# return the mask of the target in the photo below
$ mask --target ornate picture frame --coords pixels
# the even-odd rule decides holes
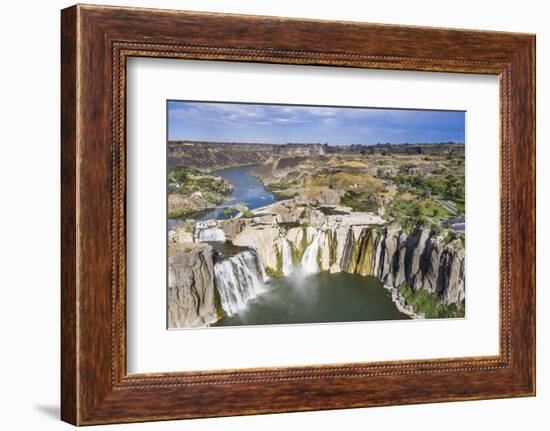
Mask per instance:
[[[535,395],[535,35],[523,34],[279,18],[79,5],[63,10],[61,23],[62,75],[61,219],[62,233],[61,418],[68,423],[83,425],[421,403],[526,396]],[[493,356],[263,368],[132,374],[126,372],[126,107],[126,60],[131,57],[144,57],[328,66],[373,69],[490,74],[500,77],[500,221],[500,262],[500,310],[499,355]]]

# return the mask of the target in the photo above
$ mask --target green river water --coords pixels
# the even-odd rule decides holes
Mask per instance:
[[[365,277],[355,274],[341,273],[331,274],[326,271],[301,277],[296,276],[272,278],[267,286],[266,292],[251,300],[245,309],[238,314],[224,317],[213,326],[224,326],[313,323],[345,322],[410,319],[408,316],[398,311],[392,300],[389,292],[385,289],[380,281],[374,277]]]

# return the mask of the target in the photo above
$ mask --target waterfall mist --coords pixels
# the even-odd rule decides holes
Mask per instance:
[[[314,237],[312,241],[307,247],[304,252],[301,263],[302,269],[303,274],[310,274],[319,272],[319,266],[317,258],[318,257],[320,236],[321,236],[321,230],[318,230]]]
[[[294,266],[293,262],[291,246],[289,241],[285,238],[281,238],[282,260],[282,271],[283,275],[287,276],[291,275],[294,270]]]

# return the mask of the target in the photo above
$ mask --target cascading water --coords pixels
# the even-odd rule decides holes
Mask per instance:
[[[245,308],[248,301],[265,291],[264,281],[267,279],[262,265],[255,251],[251,250],[245,250],[237,254],[215,264],[214,270],[216,286],[219,293],[222,307],[226,314],[230,316],[237,313]]]
[[[197,242],[207,242],[212,241],[221,242],[225,242],[226,238],[224,232],[221,228],[217,227],[207,227],[209,228],[200,229],[197,234]]]
[[[307,247],[304,252],[301,263],[302,271],[306,274],[316,273],[319,272],[319,266],[317,258],[319,250],[319,245],[321,233],[321,230],[318,230],[314,237],[312,241]]]
[[[282,251],[282,271],[283,275],[288,276],[294,271],[294,267],[293,263],[291,247],[289,241],[285,238],[281,238],[280,242]]]

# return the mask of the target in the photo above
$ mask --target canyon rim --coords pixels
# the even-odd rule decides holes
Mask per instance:
[[[169,329],[272,324],[300,324],[465,317],[465,112],[447,111],[183,101],[167,101],[167,315]]]

